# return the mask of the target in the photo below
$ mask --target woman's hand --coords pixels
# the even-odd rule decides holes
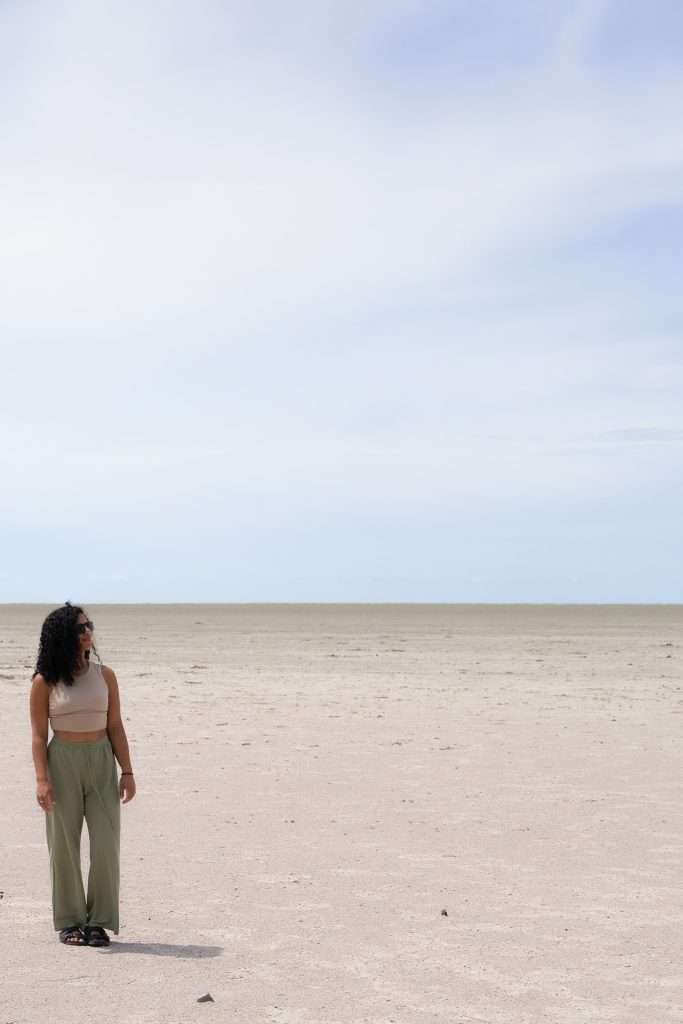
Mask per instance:
[[[39,805],[46,813],[50,812],[56,802],[50,780],[39,780],[36,785],[36,798]]]
[[[129,802],[136,795],[136,786],[133,774],[122,774],[119,781],[119,796],[123,803]]]

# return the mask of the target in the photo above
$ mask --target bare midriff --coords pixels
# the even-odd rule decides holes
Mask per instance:
[[[54,730],[54,736],[61,740],[78,742],[93,741],[107,736],[107,729],[101,729],[101,730],[78,732],[59,730]]]

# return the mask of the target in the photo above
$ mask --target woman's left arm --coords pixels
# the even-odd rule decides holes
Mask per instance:
[[[119,782],[119,795],[124,804],[135,796],[136,788],[130,760],[130,756],[127,738],[121,715],[119,689],[115,674],[111,668],[103,666],[103,674],[108,687],[109,693],[107,721],[107,731],[114,754],[121,768],[122,773]]]

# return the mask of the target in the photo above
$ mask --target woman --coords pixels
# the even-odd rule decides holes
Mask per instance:
[[[111,942],[105,928],[119,934],[119,879],[120,799],[124,804],[134,797],[136,790],[125,729],[122,723],[117,679],[112,669],[102,664],[93,642],[94,626],[82,608],[67,603],[48,614],[42,626],[36,668],[32,678],[30,705],[37,802],[46,814],[46,830],[50,861],[54,926],[63,944],[105,946]],[[84,892],[80,861],[80,840],[84,816],[88,826],[90,846],[90,868],[86,896]],[[122,769],[118,784],[114,755]],[[48,744],[48,719],[54,735]],[[90,658],[94,651],[98,662]]]

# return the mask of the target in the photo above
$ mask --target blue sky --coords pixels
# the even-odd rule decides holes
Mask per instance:
[[[3,160],[0,169],[0,301],[1,387],[0,601],[682,601],[683,306],[678,269],[683,263],[683,72],[675,57],[683,16],[675,3],[558,2],[298,2],[176,4],[6,3],[0,7]]]

